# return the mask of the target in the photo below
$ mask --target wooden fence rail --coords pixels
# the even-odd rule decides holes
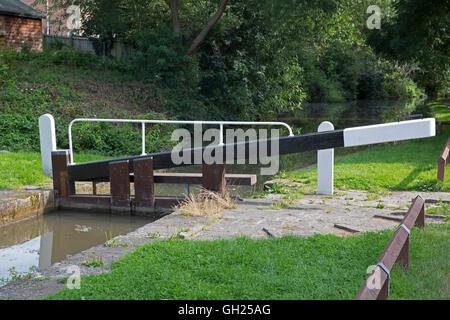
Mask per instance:
[[[49,35],[44,35],[44,39],[47,46],[52,44],[59,43],[69,47],[85,52],[89,52],[95,55],[97,54],[92,41],[89,39],[91,38],[74,36],[70,37]],[[135,52],[134,48],[130,45],[123,42],[119,40],[114,40],[111,49],[109,53],[107,53],[104,44],[102,51],[99,56],[104,57],[109,55],[115,58],[119,58],[125,56],[133,56]]]
[[[450,125],[450,121],[437,121],[436,123],[436,127],[437,135],[441,135],[443,130],[443,126],[446,125]]]
[[[378,260],[376,266],[366,280],[355,297],[355,300],[385,300],[389,298],[390,272],[395,263],[407,267],[409,266],[409,260],[410,230],[414,223],[422,229],[425,225],[425,215],[424,200],[418,195],[413,201],[411,206],[401,223],[390,240],[384,251]]]
[[[445,167],[448,163],[450,158],[450,137],[449,137],[439,158],[438,159],[438,160],[437,181],[442,181],[444,180],[445,172]]]

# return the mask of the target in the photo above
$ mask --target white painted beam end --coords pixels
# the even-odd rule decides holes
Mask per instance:
[[[357,146],[380,143],[406,140],[430,137],[435,136],[436,131],[434,118],[427,118],[425,119],[405,121],[389,123],[365,126],[344,129],[344,146],[347,147]]]
[[[51,153],[56,150],[56,141],[55,124],[53,116],[50,114],[45,114],[39,117],[40,144],[43,174],[48,177],[52,177],[52,162]]]

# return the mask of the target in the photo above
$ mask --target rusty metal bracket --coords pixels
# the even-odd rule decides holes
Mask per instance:
[[[403,223],[399,225],[397,229],[397,230],[401,228],[403,228],[408,234],[409,236],[410,234],[411,233],[409,228],[407,228],[405,224],[404,225]]]
[[[387,294],[389,298],[390,290],[390,272],[388,268],[381,262],[378,262],[376,266],[378,266],[387,274],[388,278],[387,283],[388,292]]]

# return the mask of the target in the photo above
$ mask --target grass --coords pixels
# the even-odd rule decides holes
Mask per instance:
[[[254,240],[243,238],[210,241],[172,240],[157,241],[141,246],[121,259],[113,263],[111,273],[81,277],[81,290],[72,290],[64,289],[48,299],[318,299],[350,299],[354,297],[367,276],[366,271],[367,267],[374,264],[392,236],[392,229],[377,233],[365,233],[361,235],[349,237],[339,237],[331,235],[317,235],[307,238],[288,237]],[[391,288],[391,299],[449,299],[448,275],[450,271],[448,263],[448,252],[449,230],[448,224],[427,225],[425,230],[413,228],[411,236],[411,264],[408,271],[396,266],[392,271]]]
[[[374,146],[362,151],[335,160],[334,179],[334,187],[342,189],[367,190],[373,192],[377,192],[389,190],[449,191],[450,191],[450,174],[446,174],[444,182],[437,182],[437,160],[450,134],[449,126],[444,126],[442,135],[434,137],[399,143]],[[317,168],[306,171],[281,173],[281,177],[317,186]],[[450,120],[450,109],[438,101],[429,104],[437,120]]]
[[[196,195],[191,194],[184,200],[180,204],[175,207],[175,210],[179,210],[182,215],[187,216],[206,216],[213,215],[225,209],[232,209],[236,208],[236,202],[227,192],[222,196],[217,193],[210,191],[206,189],[202,189],[200,193]]]
[[[441,199],[437,204],[437,206],[431,208],[427,208],[426,211],[427,214],[433,214],[446,216],[448,220],[450,217],[450,203],[444,202]]]
[[[88,267],[99,267],[104,266],[104,264],[103,260],[99,257],[98,258],[94,256],[89,260],[87,260],[81,264]]]
[[[40,153],[32,152],[13,152],[11,153],[0,153],[0,189],[10,188],[18,188],[24,185],[35,185],[43,187],[44,182],[51,182],[51,180],[42,174],[42,165]],[[107,158],[102,156],[93,154],[76,154],[76,161],[81,162],[99,160]]]

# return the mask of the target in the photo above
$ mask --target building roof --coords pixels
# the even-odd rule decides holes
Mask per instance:
[[[42,13],[32,7],[25,4],[19,0],[0,0],[0,15],[8,15],[36,19],[41,19],[45,17]]]

